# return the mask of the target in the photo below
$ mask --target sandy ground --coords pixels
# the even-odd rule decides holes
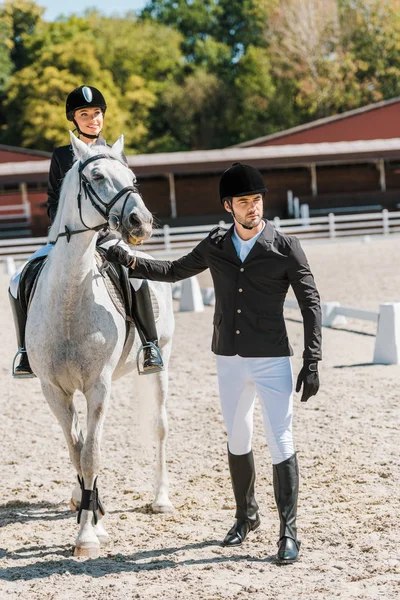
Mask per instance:
[[[153,488],[154,453],[150,430],[151,400],[138,405],[132,376],[115,383],[103,439],[103,468],[98,482],[107,507],[106,524],[112,540],[99,559],[81,560],[72,557],[73,542],[77,531],[76,518],[69,510],[68,502],[74,479],[62,433],[42,395],[38,380],[15,381],[9,376],[15,341],[6,294],[7,276],[0,276],[1,345],[0,350],[1,395],[0,558],[0,598],[36,600],[125,599],[205,600],[286,599],[328,600],[338,598],[391,600],[400,597],[399,512],[399,366],[372,365],[375,325],[352,321],[343,329],[324,329],[324,359],[321,365],[321,391],[305,405],[295,399],[295,437],[301,472],[298,524],[302,543],[301,562],[281,568],[273,564],[278,532],[278,518],[273,498],[271,465],[264,439],[260,409],[256,410],[254,444],[258,476],[257,493],[263,525],[241,548],[226,550],[219,543],[233,522],[234,509],[226,459],[226,438],[220,413],[214,357],[210,351],[212,308],[198,314],[176,313],[176,332],[170,374],[168,465],[170,474],[170,497],[177,510],[173,515],[152,515],[149,509]],[[323,299],[375,310],[380,302],[400,300],[399,237],[385,240],[310,244],[304,245]],[[289,312],[287,324],[295,355],[293,362],[295,375],[301,366],[302,328],[297,311]],[[77,397],[80,412],[84,415],[84,400]],[[208,283],[207,273],[201,277],[203,285]]]

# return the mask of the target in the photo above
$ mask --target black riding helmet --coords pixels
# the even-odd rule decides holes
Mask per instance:
[[[266,192],[267,190],[264,179],[259,170],[252,166],[240,163],[233,163],[231,167],[226,170],[222,175],[219,184],[219,190],[221,203],[223,203],[225,199]]]
[[[104,114],[106,112],[107,106],[104,96],[97,88],[83,85],[73,90],[68,96],[66,102],[66,116],[68,120],[73,122],[78,132],[88,138],[93,139],[97,139],[99,135],[84,134],[80,131],[77,123],[74,118],[74,114],[76,110],[84,108],[100,108]]]

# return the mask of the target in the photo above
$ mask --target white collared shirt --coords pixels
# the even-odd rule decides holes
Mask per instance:
[[[232,241],[236,250],[238,256],[243,263],[250,252],[263,231],[265,226],[265,222],[263,220],[263,227],[261,231],[249,240],[244,240],[239,236],[235,226],[232,236]]]

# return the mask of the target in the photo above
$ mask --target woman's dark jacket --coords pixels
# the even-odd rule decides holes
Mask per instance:
[[[68,145],[55,148],[52,155],[48,183],[48,191],[47,212],[52,224],[54,222],[59,200],[61,185],[66,174],[72,167],[74,160],[73,150],[71,145]],[[96,145],[107,145],[105,140],[100,136],[96,142]]]

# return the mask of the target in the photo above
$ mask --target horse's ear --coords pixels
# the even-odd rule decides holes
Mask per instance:
[[[85,143],[80,140],[70,131],[70,140],[74,155],[77,160],[86,160],[91,154],[89,147]]]
[[[126,161],[124,153],[124,136],[120,135],[116,142],[113,144],[112,149],[113,153],[115,154],[125,162]]]

